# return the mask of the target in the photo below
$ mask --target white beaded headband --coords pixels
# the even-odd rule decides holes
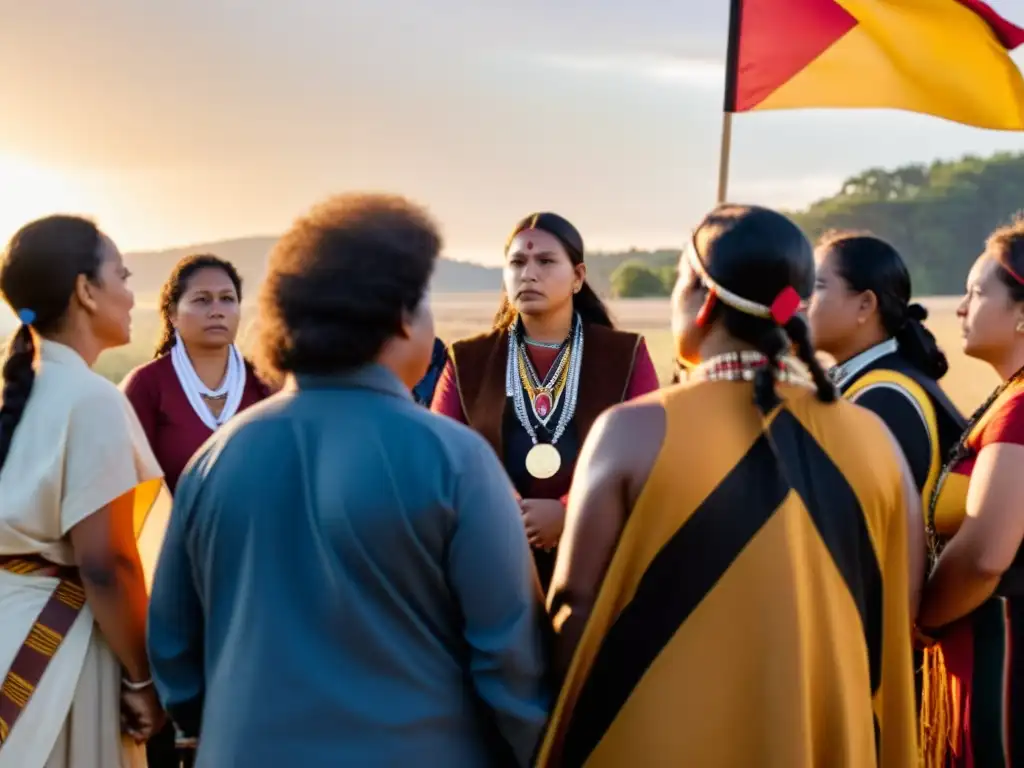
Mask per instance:
[[[696,246],[694,234],[689,240],[685,249],[688,262],[714,297],[736,310],[755,317],[774,320],[778,325],[783,326],[796,314],[803,300],[792,286],[786,286],[769,306],[744,298],[718,284],[710,275],[705,267]]]

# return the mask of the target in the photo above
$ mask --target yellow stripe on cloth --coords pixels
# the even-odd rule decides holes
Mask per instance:
[[[77,611],[83,607],[86,599],[84,590],[81,586],[62,579],[56,589],[54,595],[61,603]]]
[[[56,652],[63,639],[63,635],[45,626],[37,621],[33,626],[28,637],[25,642],[26,646],[48,657],[52,657]]]
[[[921,415],[924,420],[929,439],[930,449],[929,469],[921,494],[923,506],[926,510],[942,467],[942,458],[939,440],[939,430],[935,409],[930,397],[924,389],[910,377],[890,369],[880,368],[868,373],[851,385],[844,395],[846,399],[856,402],[859,393],[876,384],[889,384],[897,386],[916,402]]]
[[[0,693],[9,699],[22,709],[27,705],[29,699],[34,691],[34,686],[27,681],[22,677],[12,672],[9,672]]]

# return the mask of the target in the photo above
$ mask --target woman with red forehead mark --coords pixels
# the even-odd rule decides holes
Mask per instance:
[[[521,500],[522,513],[543,589],[549,585],[577,454],[593,422],[607,408],[659,388],[655,369],[641,335],[615,330],[605,305],[587,282],[582,236],[570,222],[555,213],[532,213],[517,224],[506,243],[502,299],[490,332],[454,343],[433,400],[432,409],[466,423],[486,438],[500,457]]]

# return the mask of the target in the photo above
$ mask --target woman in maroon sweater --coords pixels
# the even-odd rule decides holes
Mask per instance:
[[[210,255],[193,255],[180,260],[161,290],[160,309],[163,331],[154,360],[131,371],[120,385],[136,411],[172,494],[182,471],[196,450],[231,416],[269,396],[270,392],[234,344],[240,322],[241,278],[231,263]],[[167,727],[146,745],[149,768],[179,768],[172,727]]]
[[[180,260],[161,292],[160,304],[163,332],[154,360],[134,369],[120,385],[134,407],[165,475],[168,487],[173,493],[178,477],[193,454],[220,425],[238,412],[267,397],[271,393],[234,345],[240,321],[241,280],[233,265],[212,255],[193,255]]]

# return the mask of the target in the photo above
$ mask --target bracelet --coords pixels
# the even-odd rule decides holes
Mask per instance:
[[[153,680],[152,678],[139,682],[132,681],[126,678],[122,678],[122,685],[131,692],[138,692],[147,689],[153,685]]]

